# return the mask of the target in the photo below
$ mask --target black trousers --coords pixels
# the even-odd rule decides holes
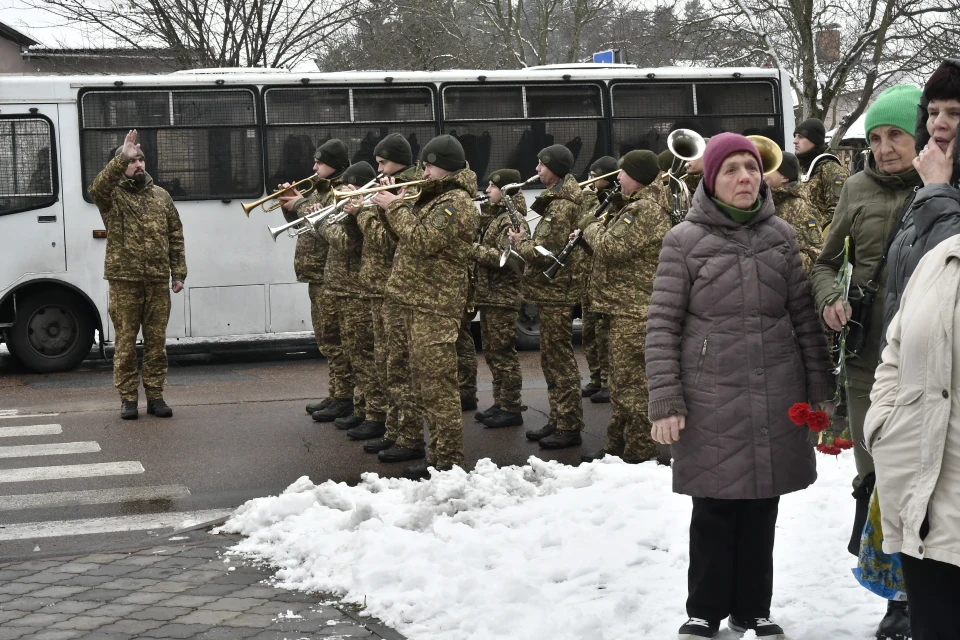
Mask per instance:
[[[960,635],[960,626],[958,626],[957,613],[960,609],[960,566],[929,559],[920,560],[905,554],[900,554],[909,607],[913,640],[956,640]]]
[[[686,607],[688,616],[718,622],[732,614],[739,619],[769,617],[773,583],[773,550],[779,498],[748,500],[725,500],[709,498],[693,498],[693,508],[690,529],[690,562],[688,574],[688,596]]]

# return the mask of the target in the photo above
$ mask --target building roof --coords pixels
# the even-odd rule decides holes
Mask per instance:
[[[48,48],[36,46],[32,46],[22,52],[23,58],[53,58],[58,57],[81,58],[161,58],[166,59],[176,57],[176,51],[169,48],[145,48],[141,49],[127,48]]]
[[[26,47],[38,45],[39,43],[28,36],[13,28],[1,22],[0,23],[0,36],[6,39],[14,42],[22,47]]]

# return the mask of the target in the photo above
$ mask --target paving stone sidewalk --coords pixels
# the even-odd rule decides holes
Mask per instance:
[[[233,640],[370,639],[403,640],[403,636],[326,594],[285,591],[268,584],[273,572],[269,567],[258,566],[223,553],[241,537],[211,534],[204,528],[157,540],[163,544],[137,550],[0,564],[0,640],[28,639],[45,640],[83,638],[106,640],[191,638]]]

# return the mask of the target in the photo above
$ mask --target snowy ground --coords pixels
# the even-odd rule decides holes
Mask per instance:
[[[280,496],[253,500],[241,506],[224,528],[248,536],[234,551],[275,564],[278,584],[288,588],[339,593],[413,640],[468,640],[515,639],[586,640],[671,639],[684,619],[690,499],[670,493],[670,471],[652,462],[632,467],[616,459],[573,467],[531,458],[527,466],[498,468],[486,459],[472,472],[450,471],[419,483],[367,474],[357,487],[326,482],[318,486],[303,476]],[[871,639],[886,603],[857,584],[850,571],[856,560],[846,552],[853,509],[850,481],[855,471],[851,452],[837,458],[818,456],[820,478],[812,488],[781,499],[775,558],[775,584],[772,617],[783,626],[791,640]],[[740,637],[725,628],[718,638],[729,640]]]

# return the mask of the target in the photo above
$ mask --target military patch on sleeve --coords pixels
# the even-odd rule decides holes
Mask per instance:
[[[449,206],[442,209],[443,210],[436,211],[429,216],[429,218],[431,225],[440,230],[445,229],[454,214],[454,210]]]
[[[445,207],[443,211],[448,217],[454,215],[454,211],[449,207]]]
[[[543,220],[544,222],[548,222],[552,221],[552,215],[546,215],[548,216],[544,216]]]
[[[623,219],[623,220],[627,225],[632,224],[633,221],[633,217],[629,215],[625,215]]]
[[[837,186],[841,186],[844,184],[844,180],[842,178],[838,178],[834,180],[834,184]]]
[[[806,222],[806,224],[808,229],[814,229],[818,228],[818,224],[815,220],[811,219]]]

